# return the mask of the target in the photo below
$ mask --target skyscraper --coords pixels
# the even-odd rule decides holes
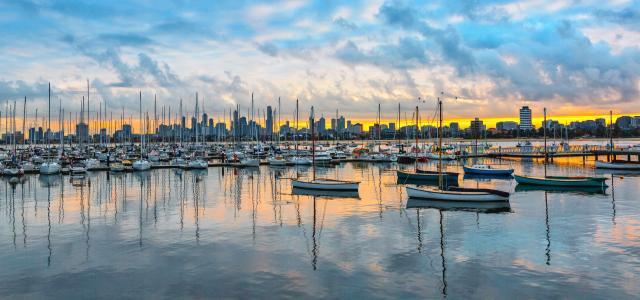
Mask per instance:
[[[273,115],[272,108],[271,106],[267,106],[266,125],[266,135],[270,137],[273,133]]]
[[[524,106],[520,109],[519,113],[520,117],[520,121],[519,128],[523,130],[529,130],[533,129],[532,120],[532,115],[531,110],[528,106]]]

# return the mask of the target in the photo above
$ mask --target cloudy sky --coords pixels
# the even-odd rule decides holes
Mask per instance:
[[[28,113],[46,109],[47,81],[52,83],[54,100],[61,99],[67,109],[78,110],[87,79],[91,82],[92,102],[106,101],[109,110],[137,113],[137,93],[142,90],[145,109],[152,110],[153,94],[157,94],[159,106],[171,106],[174,112],[181,97],[192,111],[196,91],[204,98],[205,110],[216,117],[237,104],[246,109],[254,92],[256,106],[277,105],[277,98],[281,96],[283,117],[292,115],[295,98],[300,98],[302,111],[314,104],[318,112],[333,117],[336,109],[353,118],[374,119],[379,102],[386,118],[393,118],[399,102],[409,111],[419,96],[427,101],[420,106],[428,113],[433,111],[436,96],[444,95],[446,116],[450,118],[495,117],[515,116],[520,105],[534,106],[534,113],[548,106],[550,114],[575,116],[607,113],[611,108],[617,113],[640,113],[640,2],[623,0],[601,1],[584,0],[386,1],[211,1],[118,1],[117,5],[104,1],[0,0],[0,103],[29,97]]]

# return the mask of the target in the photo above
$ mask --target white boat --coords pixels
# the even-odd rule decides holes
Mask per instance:
[[[596,161],[595,163],[595,167],[601,169],[605,169],[626,170],[640,170],[640,162],[622,161],[614,161],[610,162],[600,161]]]
[[[294,164],[295,165],[311,165],[312,163],[311,159],[307,158],[308,157],[295,156],[290,158],[290,162]]]
[[[25,173],[34,173],[39,170],[38,169],[32,162],[26,161],[22,163],[21,167]]]
[[[187,164],[187,163],[184,159],[180,157],[177,157],[170,161],[170,163],[172,166],[176,166],[182,168],[186,166]]]
[[[39,169],[39,173],[42,175],[48,175],[57,174],[61,171],[61,167],[58,163],[54,162],[45,162],[40,165]]]
[[[350,181],[346,181],[327,179],[317,179],[309,181],[293,180],[292,187],[302,189],[320,190],[341,191],[357,191],[359,186],[359,182]]]
[[[240,160],[240,165],[244,167],[259,167],[260,163],[261,162],[257,159],[253,158],[245,158]]]
[[[6,165],[2,171],[2,175],[7,176],[14,176],[12,177],[18,176],[22,176],[24,173],[23,169],[19,166],[15,164],[11,163]]]
[[[330,163],[332,159],[330,155],[326,152],[320,152],[315,154],[315,158],[314,159],[316,164],[326,164]]]
[[[276,155],[278,156],[273,156],[268,158],[268,164],[272,166],[285,166],[287,163],[286,159],[282,156],[280,155]]]
[[[509,193],[495,190],[485,189],[475,189],[451,187],[447,190],[443,190],[436,187],[419,188],[415,187],[406,187],[407,195],[412,199],[444,200],[449,201],[478,201],[482,202],[499,201],[509,201]]]
[[[96,152],[95,155],[99,161],[104,162],[106,162],[109,158],[109,154],[107,153],[100,152]]]
[[[370,158],[371,160],[379,162],[397,162],[397,157],[395,154],[381,153],[375,153],[377,154],[373,154]]]
[[[426,156],[428,159],[435,160],[453,160],[457,159],[457,156],[454,154],[445,154],[443,153],[440,158],[440,155],[437,153],[430,153],[432,152],[428,153],[427,152]]]
[[[495,166],[482,164],[479,164],[475,165],[470,166],[472,167],[463,166],[464,172],[468,174],[489,175],[508,175],[512,174],[514,170],[511,168],[496,168]]]
[[[40,164],[44,162],[44,159],[42,157],[35,155],[33,156],[32,156],[30,160],[35,164]]]
[[[208,164],[207,161],[204,160],[199,158],[195,158],[195,159],[190,160],[187,165],[188,168],[191,169],[206,169],[208,168]]]
[[[72,164],[71,165],[70,170],[71,174],[83,174],[87,172],[87,168],[84,162],[76,162]]]
[[[150,169],[151,167],[151,165],[149,161],[142,159],[134,161],[132,166],[134,171],[145,171]]]
[[[96,170],[100,168],[100,161],[97,159],[91,158],[85,160],[86,169],[89,171],[94,170]]]
[[[115,172],[121,172],[125,171],[125,166],[121,163],[114,163],[110,165],[110,171]]]

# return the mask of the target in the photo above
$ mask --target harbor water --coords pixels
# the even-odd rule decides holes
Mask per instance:
[[[291,178],[311,176],[311,167],[210,168],[201,172],[161,169],[138,173],[91,172],[83,177],[26,175],[19,183],[0,180],[0,299],[129,299],[234,298],[345,298],[349,299],[406,298],[583,298],[632,299],[640,295],[640,173],[596,172],[589,161],[585,166],[581,160],[558,159],[546,169],[552,175],[596,175],[608,177],[606,190],[550,190],[518,186],[512,178],[463,177],[461,162],[448,163],[447,171],[460,171],[460,186],[493,188],[512,192],[507,208],[463,207],[407,199],[403,182],[397,183],[395,169],[413,169],[412,165],[352,163],[316,168],[317,176],[361,181],[358,197],[310,195],[291,191]],[[540,162],[484,160],[480,162],[511,164],[516,174],[543,175],[545,169]],[[435,170],[436,163],[424,163],[422,168]]]

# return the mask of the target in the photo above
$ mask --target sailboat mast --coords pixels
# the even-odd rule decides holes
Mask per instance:
[[[298,154],[298,143],[297,139],[298,131],[298,115],[299,105],[299,101],[300,100],[296,99],[296,107],[295,112],[296,110],[295,121],[295,126],[296,128],[295,133],[293,138],[294,138],[295,143],[295,147],[296,157]]]
[[[414,167],[416,172],[417,172],[418,152],[418,128],[419,124],[418,120],[419,112],[419,108],[417,104],[416,107],[415,116],[416,126],[414,134],[415,140],[415,158]]]
[[[142,115],[141,96],[141,90],[139,93],[139,118],[140,126],[141,138],[141,142],[140,159],[142,160],[144,152],[144,138],[143,127],[144,127]]]
[[[439,119],[438,132],[438,148],[439,160],[438,164],[439,178],[439,185],[440,189],[443,189],[443,173],[442,168],[443,170],[442,157],[442,116],[443,118],[442,109],[442,102],[438,96]]]
[[[26,130],[25,126],[26,114],[26,97],[25,95],[23,106],[23,113],[22,124],[23,142],[23,148],[26,143],[26,139],[24,137],[26,133],[25,130]],[[50,82],[49,84],[49,100],[50,98]]]
[[[547,129],[546,112],[546,106],[543,110],[543,126],[544,146],[544,175],[546,178],[547,174],[547,138],[546,133]]]
[[[612,116],[612,112],[610,109],[610,124],[609,128],[610,142],[610,151],[612,155],[613,153],[614,148],[613,139],[613,125]],[[615,161],[615,156],[614,159]]]
[[[316,178],[316,174],[315,169],[316,166],[315,161],[315,135],[314,116],[314,108],[312,105],[311,110],[311,118],[310,123],[312,139],[312,180],[313,182]]]

